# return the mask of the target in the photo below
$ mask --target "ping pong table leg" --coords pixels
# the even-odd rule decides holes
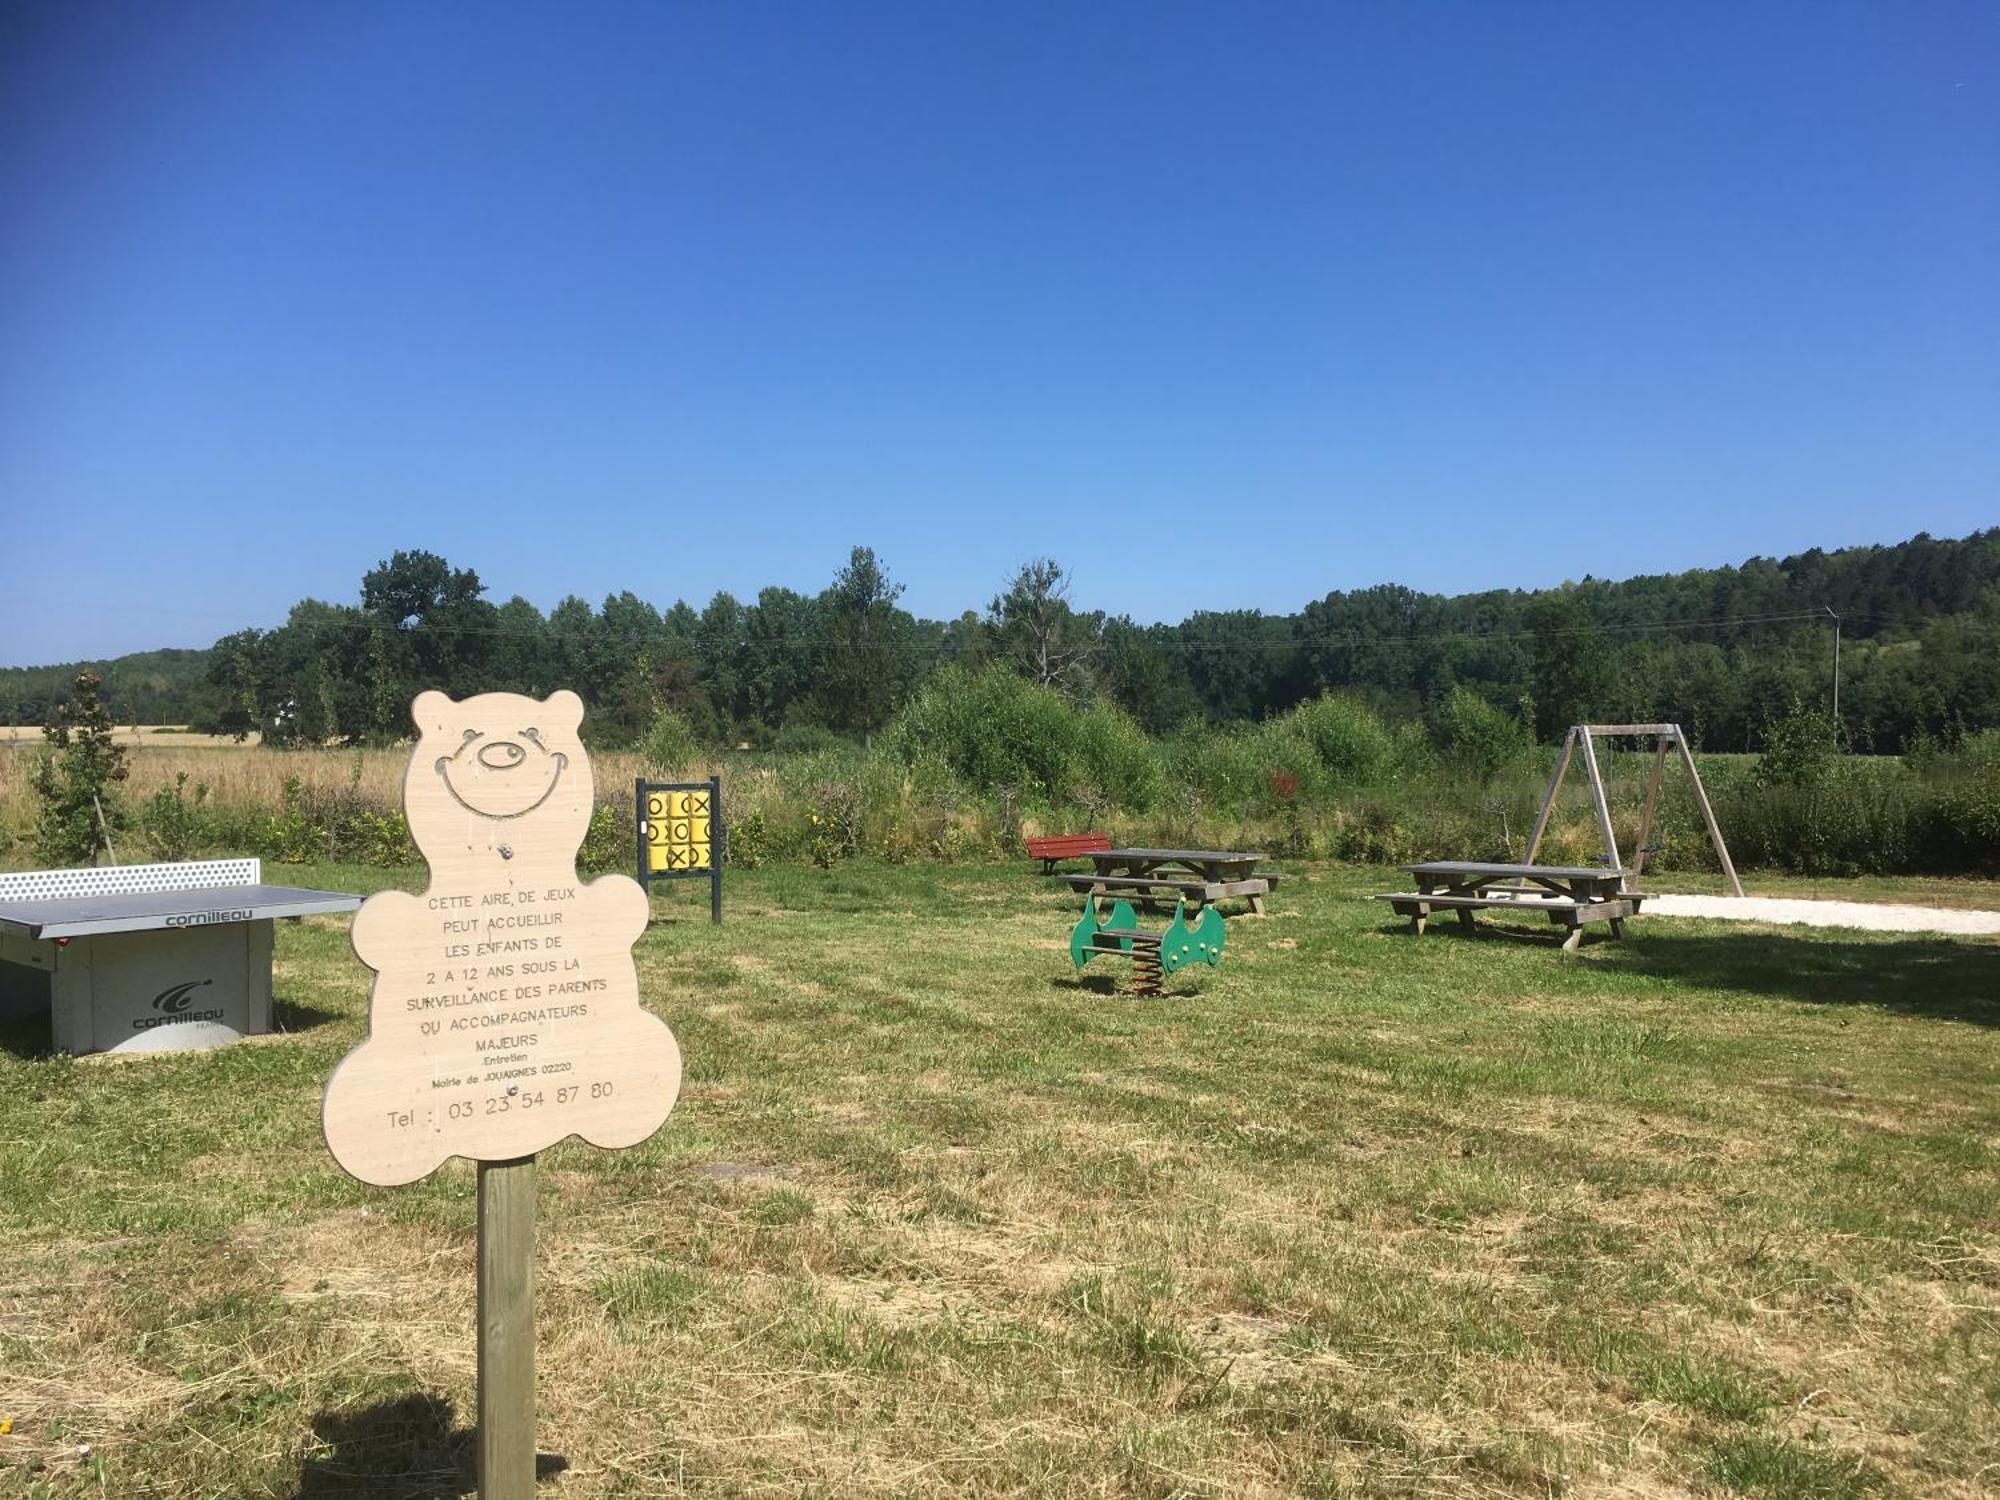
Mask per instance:
[[[267,919],[246,923],[245,990],[247,1005],[247,1035],[267,1034],[273,1030],[274,935],[275,920]]]

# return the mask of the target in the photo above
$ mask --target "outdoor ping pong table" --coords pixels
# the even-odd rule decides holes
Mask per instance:
[[[0,1019],[17,1020],[48,1010],[54,1049],[78,1055],[95,1052],[176,1051],[215,1046],[272,1030],[272,958],[275,919],[356,911],[362,898],[350,894],[263,884],[258,858],[0,874]]]

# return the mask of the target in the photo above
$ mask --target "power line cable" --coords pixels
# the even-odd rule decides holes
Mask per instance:
[[[1736,628],[1773,623],[1830,622],[1825,605],[1808,610],[1704,619],[1588,624],[1551,631],[1528,629],[1501,631],[1448,630],[1403,634],[1378,634],[1354,630],[1340,635],[1302,636],[1260,641],[1214,642],[1152,637],[1154,631],[1180,631],[1191,622],[1128,627],[1149,637],[1154,649],[1233,653],[1435,643],[1451,641],[1493,642],[1602,635]],[[344,631],[406,641],[422,637],[463,637],[538,641],[547,644],[564,644],[563,637],[550,635],[548,616],[539,630],[427,622],[391,625],[376,619],[318,619],[306,625],[311,632]],[[734,636],[727,644],[740,651],[754,646],[780,650],[812,648],[882,651],[903,649],[904,641],[859,642],[841,639],[822,630],[803,630],[768,637]],[[640,650],[655,644],[683,644],[696,647],[706,644],[698,628],[693,636],[674,634],[621,643]],[[212,650],[229,636],[252,632],[265,639],[293,626],[291,621],[269,629],[250,627],[223,635],[209,647],[161,648],[197,652]],[[1848,612],[1843,620],[1914,624],[1906,616]],[[906,616],[913,624],[949,627],[957,622],[925,621]],[[107,606],[130,613],[164,613],[137,607]],[[582,640],[575,643],[587,648],[605,643]],[[1288,617],[1272,615],[1260,618],[1280,623]],[[593,612],[592,622],[601,622],[604,616]]]

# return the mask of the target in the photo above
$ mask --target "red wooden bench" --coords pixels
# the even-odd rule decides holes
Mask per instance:
[[[1052,874],[1058,861],[1110,850],[1113,846],[1108,834],[1094,833],[1031,838],[1025,841],[1029,855],[1043,861],[1043,874]]]

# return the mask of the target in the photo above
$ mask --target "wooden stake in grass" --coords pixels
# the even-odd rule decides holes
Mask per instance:
[[[535,1157],[479,1164],[478,1170],[477,1289],[478,1353],[477,1473],[481,1500],[525,1500],[533,1494],[536,1478],[533,1284],[535,1251]]]

